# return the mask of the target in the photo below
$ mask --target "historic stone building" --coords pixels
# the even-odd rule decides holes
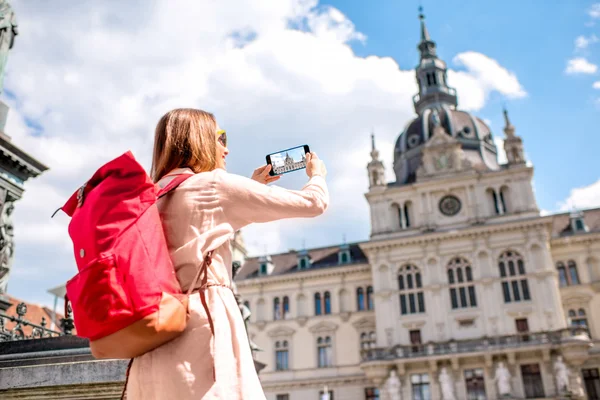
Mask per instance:
[[[575,398],[600,399],[600,209],[545,216],[540,215],[532,185],[533,167],[525,161],[523,144],[505,110],[504,147],[509,162],[500,165],[490,128],[478,117],[457,108],[457,92],[448,85],[446,64],[439,57],[421,16],[420,62],[415,71],[420,92],[413,97],[416,116],[398,137],[394,152],[395,182],[387,183],[374,139],[368,171],[370,184],[366,197],[370,207],[371,233],[369,241],[247,259],[235,283],[251,311],[250,338],[265,351],[255,353],[258,360],[268,365],[259,375],[270,400],[317,400],[325,390],[332,400],[388,399],[392,400],[533,398],[559,398],[569,394]]]
[[[306,167],[306,159],[303,153],[299,161],[295,161],[293,157],[287,153],[283,161],[283,165],[275,166],[273,170],[275,174],[280,174],[291,171]]]

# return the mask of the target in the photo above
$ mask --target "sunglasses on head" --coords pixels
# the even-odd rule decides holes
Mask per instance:
[[[225,130],[219,130],[218,132],[217,130],[218,141],[225,147],[227,147],[227,135]]]

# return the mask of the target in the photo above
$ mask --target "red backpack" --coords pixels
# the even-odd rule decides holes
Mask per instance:
[[[74,253],[79,273],[66,283],[67,296],[72,306],[77,335],[90,339],[91,353],[97,358],[129,359],[141,355],[173,339],[182,333],[187,323],[187,296],[182,293],[167,246],[162,224],[156,204],[157,200],[171,191],[191,175],[187,174],[177,176],[162,189],[153,183],[143,168],[135,159],[131,152],[127,152],[98,169],[91,179],[72,195],[61,209],[71,217],[68,230],[74,246]]]

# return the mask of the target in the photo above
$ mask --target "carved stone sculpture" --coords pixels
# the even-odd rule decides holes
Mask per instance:
[[[12,219],[12,213],[14,209],[14,204],[11,202],[7,202],[4,206],[0,218],[0,294],[5,293],[12,264],[14,251],[14,241],[13,237],[14,235]]]
[[[568,368],[565,364],[563,360],[562,356],[558,356],[554,364],[554,367],[556,382],[558,393],[567,393],[569,390],[569,373]]]
[[[496,369],[494,381],[495,381],[497,385],[498,393],[501,396],[505,396],[510,395],[511,391],[511,387],[510,383],[511,377],[509,370],[505,366],[503,362],[499,362]]]
[[[448,372],[446,367],[442,367],[439,377],[439,381],[441,389],[442,395],[442,400],[456,400],[454,393],[454,384],[451,376]]]
[[[395,369],[392,369],[386,382],[385,388],[386,390],[387,396],[389,400],[401,400],[401,385],[400,380]]]
[[[0,94],[3,90],[4,76],[5,76],[8,54],[14,45],[15,37],[18,33],[16,16],[9,2],[5,0],[0,0]]]

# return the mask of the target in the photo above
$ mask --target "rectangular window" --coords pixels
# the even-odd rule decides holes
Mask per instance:
[[[319,393],[319,400],[334,400],[333,390],[329,390],[326,394],[325,392],[321,390]]]
[[[467,306],[467,300],[466,291],[465,287],[461,287],[459,290],[460,295],[461,305],[462,308],[466,308]]]
[[[521,371],[524,389],[526,398],[541,398],[545,397],[542,379],[540,371],[539,364],[530,364],[526,365],[521,365]]]
[[[515,321],[516,325],[516,329],[518,333],[523,341],[527,341],[529,340],[529,336],[527,333],[529,332],[528,321],[525,317],[520,319],[516,319]]]
[[[486,396],[484,380],[484,373],[483,369],[469,369],[464,371],[465,379],[465,383],[467,391],[467,400],[486,400]]]
[[[431,400],[430,386],[428,374],[411,374],[412,396],[412,400]]]
[[[401,314],[404,315],[408,313],[407,308],[406,300],[406,296],[405,294],[401,294],[400,296],[401,310]]]
[[[505,303],[510,303],[511,301],[510,291],[508,282],[502,282],[502,284],[504,299]]]
[[[409,332],[411,344],[413,345],[412,350],[414,353],[418,353],[421,349],[421,334],[420,330],[412,330]]]
[[[374,387],[369,387],[371,388],[365,388],[365,400],[380,400],[379,391],[379,389]]]
[[[409,297],[410,313],[416,313],[416,309],[415,296],[412,292],[411,294],[410,292]]]
[[[468,287],[470,303],[471,307],[477,307],[477,303],[476,299],[475,288],[474,286],[470,286]]]
[[[276,400],[289,400],[289,394],[277,394],[276,396]]]
[[[522,280],[521,283],[522,288],[523,292],[523,299],[526,300],[530,300],[530,294],[527,280]]]
[[[598,368],[594,368],[592,369],[583,369],[582,373],[585,385],[585,389],[589,400],[600,400],[600,374]]]
[[[456,290],[455,288],[451,288],[450,290],[451,304],[453,309],[457,309],[458,307],[458,300]]]
[[[276,353],[276,369],[277,371],[288,370],[288,350],[277,350]]]
[[[512,288],[514,300],[516,302],[520,301],[521,299],[519,288],[519,282],[517,281],[512,281]]]
[[[420,313],[424,313],[425,311],[425,307],[424,296],[422,292],[420,292],[416,294],[418,299],[419,311]]]
[[[267,265],[265,264],[261,264],[260,267],[260,272],[262,275],[266,275],[267,273]]]

